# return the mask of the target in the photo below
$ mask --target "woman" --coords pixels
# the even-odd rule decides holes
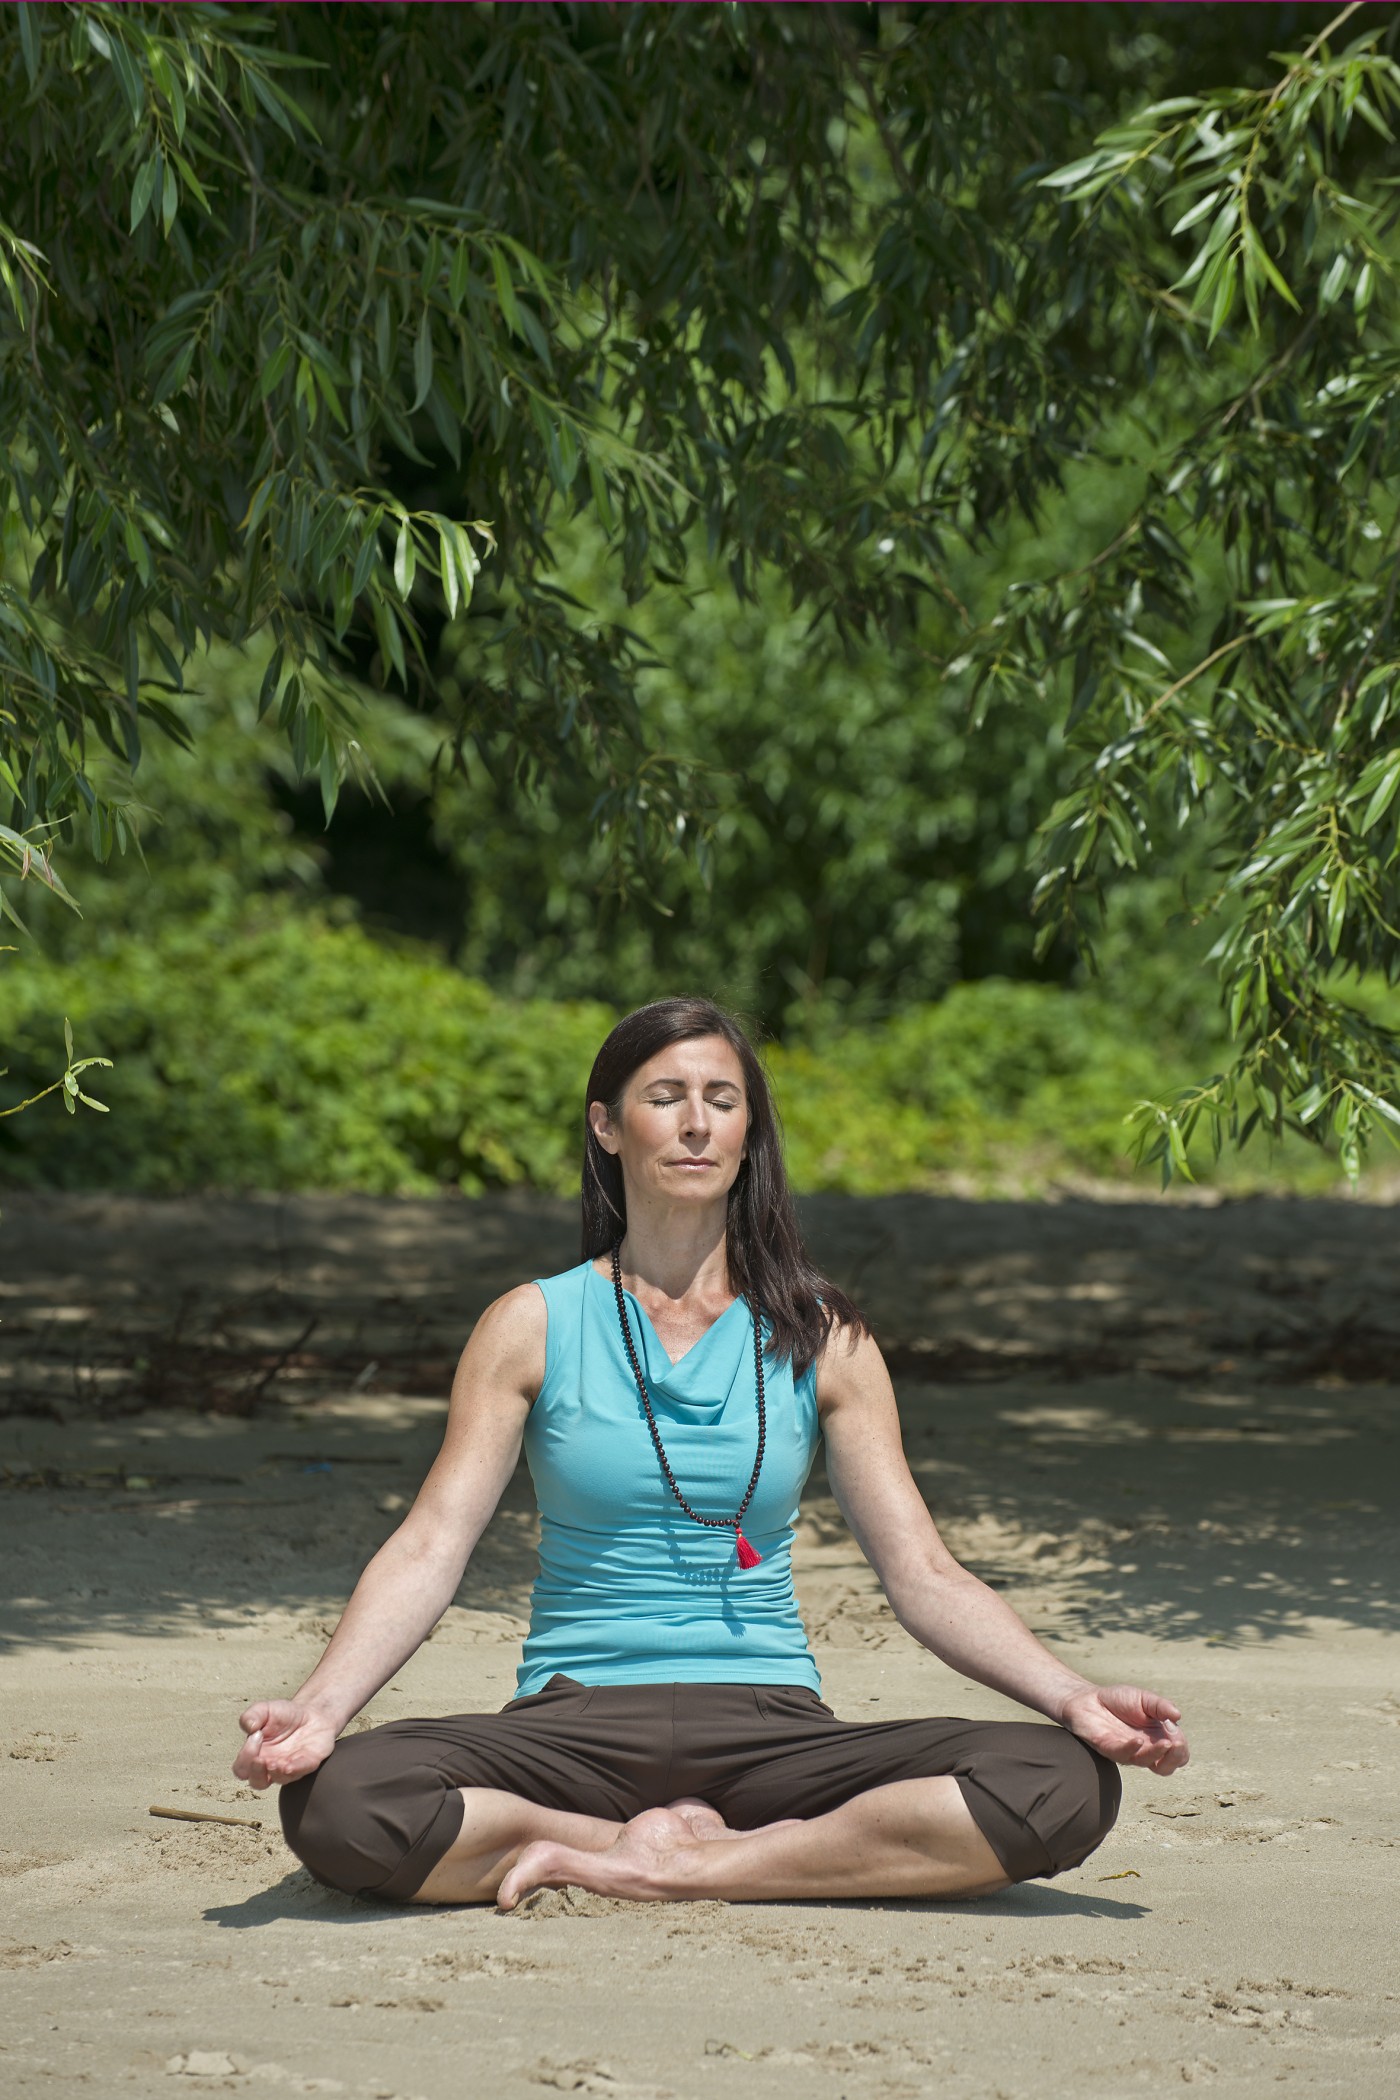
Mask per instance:
[[[806,1259],[786,1184],[775,1116],[758,1059],[736,1023],[708,1000],[657,1001],[622,1020],[601,1048],[588,1084],[583,1182],[584,1260],[575,1270],[509,1291],[481,1317],[459,1363],[442,1447],[407,1518],[369,1563],[321,1660],[297,1695],[248,1707],[234,1773],[259,1788],[280,1781],[283,1826],[293,1851],[326,1884],[395,1901],[515,1904],[533,1888],[568,1884],[635,1899],[974,1896],[1078,1865],[1113,1826],[1121,1792],[1116,1763],[1173,1773],[1189,1756],[1174,1704],[1135,1686],[1095,1686],[1052,1656],[999,1596],[960,1566],[942,1543],[904,1460],[891,1381],[864,1318]],[[833,1490],[901,1625],[943,1662],[1049,1716],[1052,1724],[929,1719],[843,1725],[823,1703],[792,1590],[789,1555],[796,1505],[821,1433]],[[542,1511],[540,1566],[516,1698],[498,1714],[391,1723],[336,1743],[341,1729],[416,1651],[440,1618],[516,1464],[523,1440]]]

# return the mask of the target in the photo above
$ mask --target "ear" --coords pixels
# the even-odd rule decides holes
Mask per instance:
[[[615,1156],[620,1148],[620,1141],[609,1116],[606,1104],[600,1101],[593,1101],[588,1104],[587,1114],[590,1129],[604,1150]]]

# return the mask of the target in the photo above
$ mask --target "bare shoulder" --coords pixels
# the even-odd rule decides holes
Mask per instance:
[[[543,1295],[533,1281],[516,1286],[491,1302],[481,1314],[460,1356],[452,1393],[476,1388],[483,1382],[518,1393],[533,1401],[544,1379],[547,1330],[547,1309]]]
[[[824,1416],[837,1408],[866,1403],[888,1403],[892,1397],[891,1381],[879,1345],[870,1333],[849,1322],[835,1321],[818,1355],[816,1389],[819,1409]]]
[[[406,1523],[421,1535],[450,1537],[465,1557],[488,1520],[516,1464],[530,1410],[544,1379],[547,1315],[543,1297],[534,1284],[525,1284],[502,1295],[485,1308],[463,1349],[455,1372],[442,1444]]]

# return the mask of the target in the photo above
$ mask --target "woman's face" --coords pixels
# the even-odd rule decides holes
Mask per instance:
[[[589,1122],[603,1148],[620,1159],[629,1201],[635,1196],[679,1204],[705,1204],[726,1198],[747,1151],[748,1103],[739,1057],[721,1035],[686,1040],[663,1050],[633,1073],[624,1088],[615,1123],[601,1101],[589,1104]]]

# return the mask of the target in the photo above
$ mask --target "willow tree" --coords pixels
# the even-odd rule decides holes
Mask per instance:
[[[1337,1134],[1350,1164],[1378,1119],[1396,1123],[1397,1040],[1347,1000],[1348,971],[1395,976],[1400,759],[1388,727],[1398,669],[1392,122],[1400,102],[1392,9],[684,7],[248,7],[13,6],[0,16],[0,498],[0,787],[14,799],[0,848],[53,882],[78,831],[99,855],[127,842],[131,816],[112,765],[135,772],[148,728],[181,738],[188,666],[214,640],[257,646],[261,694],[330,807],[355,751],[357,682],[391,684],[440,723],[448,757],[472,745],[519,782],[582,769],[623,864],[694,833],[705,787],[639,739],[637,636],[567,600],[550,578],[559,530],[587,509],[629,596],[684,588],[699,548],[744,596],[766,571],[838,634],[914,636],[974,714],[1028,694],[1069,731],[1083,766],[1040,838],[1047,938],[1186,829],[1210,837],[1218,880],[1187,907],[1221,922],[1218,958],[1237,1060],[1182,1099],[1142,1109],[1143,1143],[1180,1171],[1195,1127],[1242,1135],[1256,1119]],[[1092,559],[1016,580],[984,614],[962,586],[1018,519],[1052,524],[1087,470],[1116,488]]]

